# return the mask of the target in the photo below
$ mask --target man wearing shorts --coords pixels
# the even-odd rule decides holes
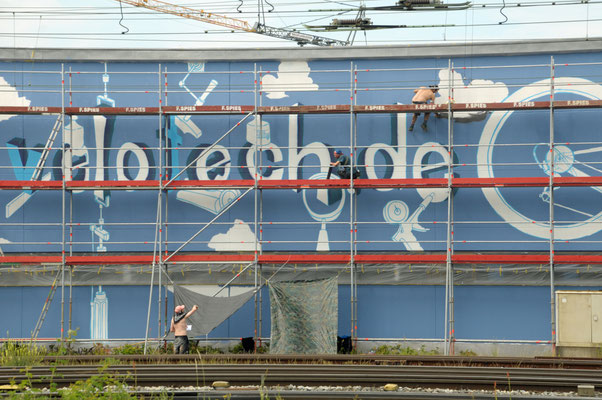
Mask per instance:
[[[175,336],[174,345],[174,354],[188,354],[189,350],[189,342],[187,334],[187,319],[198,310],[198,306],[194,305],[192,309],[187,313],[185,311],[185,305],[177,305],[174,310],[174,316],[171,321],[170,332],[174,332]]]

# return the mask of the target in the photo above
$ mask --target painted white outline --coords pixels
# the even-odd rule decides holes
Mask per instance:
[[[498,188],[481,188],[485,197],[498,215],[519,231],[540,238],[546,239],[550,237],[550,224],[534,221],[513,208],[503,197]],[[513,110],[493,112],[484,127],[479,143],[479,148],[477,154],[478,178],[494,178],[492,162],[492,155],[495,142],[504,124],[513,113]],[[561,77],[554,80],[555,93],[570,93],[594,100],[602,99],[602,87],[589,80],[572,77]],[[602,219],[602,210],[590,218],[578,223],[563,225],[555,225],[554,232],[555,239],[562,240],[573,240],[594,234],[602,230],[602,223],[592,223]],[[550,78],[533,83],[520,89],[505,99],[504,102],[519,102],[532,101],[537,98],[550,95]]]
[[[313,211],[309,206],[307,198],[307,191],[311,189],[304,189],[302,195],[302,199],[305,207],[312,219],[321,223],[316,249],[318,251],[330,251],[328,233],[326,227],[326,223],[336,220],[342,212],[346,200],[345,191],[344,189],[340,189],[342,193],[342,197],[339,201],[339,205],[332,211],[324,214],[319,214]],[[328,175],[322,171],[311,176],[309,179],[325,179]],[[319,191],[323,190],[325,191],[333,189],[316,189]],[[331,179],[340,179],[337,177],[331,176]],[[317,197],[319,198],[319,192],[316,193]]]

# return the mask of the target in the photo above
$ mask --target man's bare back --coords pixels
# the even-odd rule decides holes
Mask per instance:
[[[432,89],[424,87],[420,87],[420,88],[414,90],[415,95],[412,99],[412,102],[424,102],[426,103],[429,99],[430,100],[434,102],[435,98],[435,93]]]
[[[415,95],[412,99],[412,104],[427,104],[430,100],[433,104],[435,100],[435,95],[439,90],[437,85],[432,85],[429,87],[421,87],[414,90]],[[417,110],[414,114],[410,125],[408,129],[409,131],[413,131],[417,119],[420,114],[420,110]],[[421,126],[424,131],[427,131],[427,122],[430,116],[430,112],[425,112],[424,116],[424,120]]]

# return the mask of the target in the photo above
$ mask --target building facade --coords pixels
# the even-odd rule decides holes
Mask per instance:
[[[269,280],[307,280],[339,276],[339,334],[377,340],[441,340],[446,351],[453,351],[453,343],[464,341],[554,343],[556,332],[554,291],[560,288],[597,289],[600,285],[602,212],[597,197],[602,195],[599,128],[602,118],[602,41],[533,42],[387,48],[191,51],[107,51],[45,50],[34,53],[4,48],[0,74],[1,198],[6,210],[0,217],[2,304],[16,304],[19,318],[2,318],[11,337],[29,337],[53,279],[59,274],[60,284],[39,336],[60,337],[60,328],[79,328],[79,338],[100,338],[96,328],[108,329],[106,338],[162,337],[173,306],[171,283],[183,284],[210,295],[226,284],[222,295],[257,288]],[[269,336],[268,292],[263,291],[213,333],[214,337]],[[362,174],[350,182],[328,172],[335,148],[342,150]],[[95,302],[85,307],[87,289],[102,284],[104,300],[112,305],[105,324],[95,320]],[[412,104],[415,89],[434,85],[439,89],[432,104]],[[415,113],[421,113],[412,132],[408,128]]]

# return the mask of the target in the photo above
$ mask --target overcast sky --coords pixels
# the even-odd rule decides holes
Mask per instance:
[[[0,5],[0,47],[55,48],[186,48],[297,47],[294,42],[238,31],[233,32],[220,26],[123,4],[116,0],[1,0]],[[469,42],[487,40],[504,40],[602,37],[602,0],[585,2],[576,0],[545,1],[541,0],[513,1],[503,0],[477,0],[469,9],[456,11],[425,11],[399,12],[367,11],[365,16],[378,25],[455,25],[442,27],[404,28],[357,32],[352,43],[356,46],[442,42]],[[278,28],[297,29],[307,33],[340,40],[348,40],[350,32],[310,32],[303,25],[327,25],[335,18],[351,19],[356,17],[359,1],[316,1],[275,0],[264,4],[265,25]],[[246,21],[252,27],[258,20],[258,2],[241,0],[211,1],[173,1],[171,3]],[[396,4],[396,0],[364,0],[367,7]]]

